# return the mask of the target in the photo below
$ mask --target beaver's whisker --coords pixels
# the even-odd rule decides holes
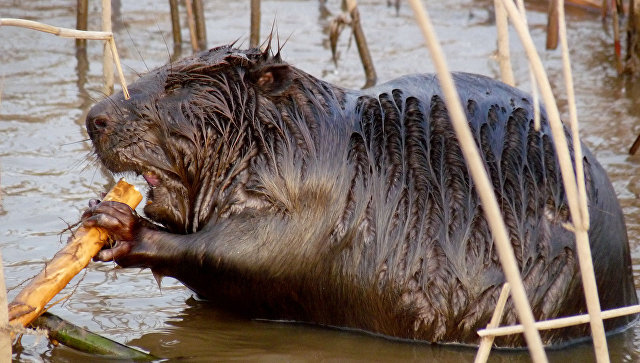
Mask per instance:
[[[171,54],[169,48],[168,43],[164,35],[164,33],[160,28],[158,23],[156,20],[155,24],[158,31],[163,40],[167,53],[167,62],[171,67]],[[176,45],[174,43],[174,49]],[[149,71],[148,67],[147,70],[148,71]]]
[[[143,63],[148,73],[150,70],[143,57],[141,54],[139,47],[138,47],[130,33],[129,28],[122,17],[121,21],[134,48],[140,59]],[[136,74],[138,74],[138,78],[140,76],[136,71]]]
[[[87,142],[92,140],[89,138],[85,138],[87,139],[84,139],[67,143],[61,144],[61,146],[68,146]]]

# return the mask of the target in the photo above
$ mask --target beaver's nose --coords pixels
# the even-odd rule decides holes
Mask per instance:
[[[97,104],[91,108],[86,117],[86,121],[85,122],[87,131],[91,139],[93,139],[108,128],[113,121],[112,121],[107,109],[108,108],[104,106],[104,101]]]

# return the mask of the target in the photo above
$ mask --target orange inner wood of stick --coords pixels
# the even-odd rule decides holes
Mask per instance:
[[[11,325],[17,325],[26,326],[45,311],[45,305],[60,291],[66,286],[71,279],[87,266],[90,261],[101,249],[108,239],[108,234],[102,228],[86,228],[81,226],[73,233],[68,242],[53,258],[45,267],[16,297],[9,305],[9,317]],[[103,200],[117,201],[124,203],[135,209],[142,199],[140,192],[122,178],[107,194]]]

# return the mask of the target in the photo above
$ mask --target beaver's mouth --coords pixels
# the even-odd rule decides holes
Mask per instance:
[[[140,173],[148,185],[148,189],[146,197],[147,202],[144,208],[144,213],[147,218],[171,232],[178,233],[184,231],[184,215],[180,206],[182,204],[179,198],[176,197],[182,194],[176,191],[176,182],[169,176],[148,169]]]
[[[151,204],[155,204],[153,209],[157,209],[161,206],[157,204],[163,199],[162,196],[163,189],[166,189],[166,184],[163,180],[160,173],[148,169],[143,171],[136,171],[136,175],[140,176],[140,174],[147,184],[147,206],[150,206]],[[150,218],[154,216],[149,215]]]
[[[107,151],[96,146],[96,154],[103,165],[114,174],[130,175],[143,178],[148,186],[146,193],[146,204],[143,210],[146,218],[165,229],[171,231],[179,232],[184,230],[184,223],[185,219],[184,204],[180,196],[184,195],[183,184],[179,176],[171,170],[166,161],[159,158],[155,158],[143,153],[120,149]]]
[[[148,217],[153,218],[157,212],[162,206],[160,205],[164,199],[166,203],[165,197],[163,197],[163,192],[168,192],[166,189],[166,184],[158,173],[148,170],[138,174],[141,174],[143,178],[146,182],[148,186],[147,195],[147,201],[145,209],[145,213]],[[152,210],[156,212],[155,213],[151,212]]]
[[[134,163],[129,160],[113,160],[104,158],[100,158],[103,165],[117,177],[118,175],[137,178],[141,176],[145,181],[147,185],[146,192],[146,202],[147,206],[155,204],[153,209],[157,209],[160,207],[157,202],[157,196],[162,194],[162,190],[165,183],[160,173],[159,173],[148,166],[145,168],[136,163]],[[145,214],[153,220],[155,218],[147,212],[145,206]],[[102,155],[98,153],[99,156]]]
[[[155,173],[151,171],[147,171],[141,174],[147,183],[152,189],[155,188],[160,185],[161,181],[160,177]]]
[[[149,206],[155,202],[155,193],[160,186],[161,186],[162,180],[158,174],[148,170],[140,173],[146,182],[148,186],[147,197],[147,206]],[[156,209],[157,205],[155,205],[153,209]],[[148,215],[149,218],[154,216]]]

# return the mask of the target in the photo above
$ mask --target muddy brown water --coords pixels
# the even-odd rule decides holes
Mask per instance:
[[[86,64],[71,40],[29,30],[0,27],[0,242],[10,299],[21,289],[19,285],[42,269],[45,261],[61,248],[67,236],[59,234],[68,224],[77,220],[87,201],[107,189],[114,179],[93,161],[84,126],[84,117],[90,105],[101,98],[101,44],[89,41]],[[476,351],[468,348],[399,342],[360,333],[296,324],[245,320],[217,311],[193,298],[191,292],[172,279],[165,279],[160,290],[149,271],[116,269],[111,263],[93,263],[58,296],[71,296],[50,311],[76,324],[113,339],[150,351],[158,356],[183,361],[244,360],[288,361],[311,360],[364,361],[471,361]],[[625,212],[634,263],[636,286],[640,284],[640,156],[630,157],[626,153],[640,127],[640,90],[633,83],[618,79],[613,66],[611,33],[604,30],[597,14],[573,9],[568,12],[569,33],[582,137],[608,171]],[[337,68],[331,61],[326,31],[328,20],[315,1],[277,1],[263,1],[262,34],[268,33],[274,20],[280,37],[288,40],[283,50],[284,59],[314,75],[343,86],[360,87],[365,81],[354,44],[350,47],[344,32],[339,43],[340,61]],[[494,58],[495,33],[488,1],[455,0],[443,2],[431,1],[427,4],[451,68],[498,77],[498,68]],[[399,15],[382,0],[360,1],[362,18],[380,82],[408,73],[434,71],[407,3],[402,3]],[[116,10],[114,28],[128,81],[132,81],[140,73],[167,62],[172,46],[167,2],[125,1]],[[210,47],[236,40],[248,44],[249,2],[205,1],[208,42]],[[75,27],[75,1],[22,1],[0,0],[0,16],[37,20],[58,26]],[[55,347],[42,338],[25,336],[13,359],[20,362],[66,362],[96,360],[62,346]],[[612,362],[640,361],[640,324],[608,339]],[[546,51],[541,53],[566,119],[566,104],[562,86],[559,51]],[[548,353],[552,361],[593,361],[591,345],[584,344]],[[528,14],[536,46],[544,48],[545,5],[536,5]],[[529,90],[528,71],[515,34],[511,33],[516,80],[521,88]],[[526,351],[514,352],[492,352],[491,361],[529,361]],[[90,2],[90,28],[99,29],[99,2]],[[328,1],[329,10],[338,13],[339,1]],[[135,180],[144,189],[144,181]]]

